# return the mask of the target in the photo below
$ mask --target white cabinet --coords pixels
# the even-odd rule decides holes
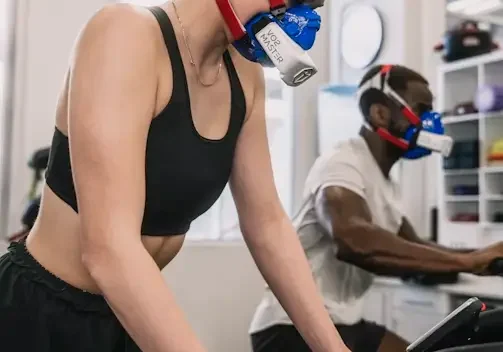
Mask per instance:
[[[373,287],[367,294],[364,306],[364,319],[368,321],[374,322],[379,325],[386,325],[386,293],[388,292],[385,288]]]
[[[503,307],[503,298],[501,294],[503,290],[503,283],[490,277],[478,277],[466,274],[462,274],[458,283],[450,285],[441,285],[434,287],[423,287],[415,285],[405,284],[401,280],[393,278],[377,277],[373,286],[368,293],[365,304],[364,319],[383,325],[389,330],[411,343],[428,331],[437,324],[451,312],[471,297],[477,297],[485,303],[489,309]]]
[[[412,342],[426,332],[435,325],[449,313],[451,309],[451,302],[449,294],[443,292],[431,290],[415,286],[409,286],[400,284],[398,279],[389,283],[381,283],[377,282],[371,289],[367,295],[365,303],[364,319],[387,327],[387,329],[393,332],[407,341]]]
[[[425,333],[449,313],[450,307],[449,295],[436,291],[432,291],[417,287],[404,287],[396,289],[389,293],[389,302],[390,302],[388,319],[386,326],[392,331],[406,340],[411,342]]]
[[[389,324],[386,324],[387,328],[408,342],[412,342],[414,341],[425,333],[441,320],[443,316],[435,314],[431,315],[422,310],[410,308],[405,310],[405,308],[399,309],[394,308],[391,312],[391,318]]]

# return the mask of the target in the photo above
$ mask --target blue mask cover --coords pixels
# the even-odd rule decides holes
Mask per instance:
[[[441,115],[436,112],[431,111],[423,113],[420,117],[421,121],[421,125],[419,128],[412,124],[406,131],[403,139],[409,142],[410,147],[403,156],[404,159],[414,160],[429,156],[434,151],[441,152],[452,147],[452,139],[444,134],[445,133],[444,126],[441,119]]]
[[[266,53],[266,52],[255,36],[256,30],[253,30],[260,21],[275,22],[286,34],[293,41],[306,51],[312,48],[321,25],[321,18],[319,14],[310,7],[306,5],[297,5],[288,9],[281,18],[268,13],[261,13],[255,16],[245,24],[246,36],[232,43],[242,56],[251,61],[259,63],[265,67],[274,67],[275,65]]]

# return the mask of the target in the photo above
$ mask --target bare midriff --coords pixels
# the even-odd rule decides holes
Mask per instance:
[[[78,214],[69,206],[54,194],[49,187],[45,186],[43,192],[43,199],[38,218],[27,240],[27,247],[32,256],[49,272],[71,285],[83,290],[94,293],[100,293],[100,290],[82,262],[82,253],[80,243],[80,223]],[[180,250],[184,241],[184,235],[174,235],[168,236],[141,236],[142,242],[144,246],[161,270],[173,259]]]

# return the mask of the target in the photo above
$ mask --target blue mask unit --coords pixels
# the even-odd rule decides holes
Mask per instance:
[[[240,54],[250,61],[257,62],[266,67],[274,67],[275,65],[257,39],[255,34],[261,26],[261,23],[276,23],[286,34],[290,38],[304,50],[310,50],[314,44],[317,33],[321,26],[321,18],[319,14],[306,5],[298,5],[287,10],[282,18],[278,18],[270,13],[262,13],[255,16],[245,25],[247,36],[240,40],[235,41],[233,44]]]
[[[409,142],[409,148],[402,157],[406,159],[414,160],[429,156],[433,151],[437,151],[449,153],[452,146],[452,139],[444,134],[445,133],[440,113],[430,111],[424,113],[420,116],[421,122],[421,127],[419,128],[412,124],[407,130],[404,136],[404,139]]]
[[[243,26],[237,17],[231,5],[229,0],[216,0],[217,3],[231,33],[235,39],[233,45],[243,57],[253,62],[259,63],[265,67],[276,67],[280,72],[281,78],[287,85],[298,86],[316,73],[317,69],[307,52],[313,45],[321,25],[321,17],[310,6],[299,4],[287,9],[284,0],[270,0],[271,12],[259,14],[255,16]]]

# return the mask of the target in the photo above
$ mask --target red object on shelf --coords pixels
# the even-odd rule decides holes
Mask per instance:
[[[466,213],[461,213],[454,215],[451,219],[451,221],[456,222],[477,222],[479,221],[479,217],[478,214]]]

